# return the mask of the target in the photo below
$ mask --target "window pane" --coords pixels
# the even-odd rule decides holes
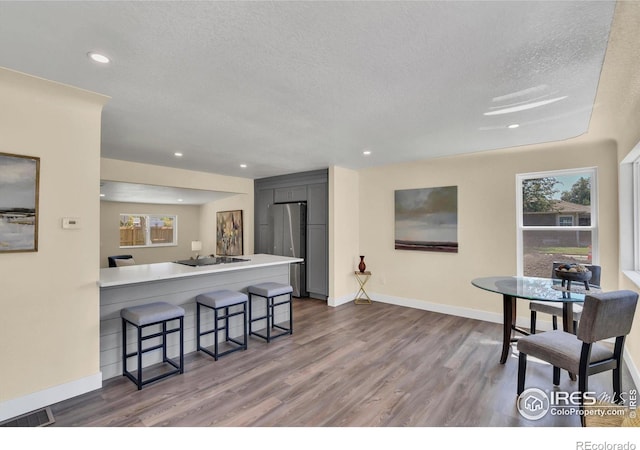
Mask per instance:
[[[120,246],[128,246],[145,245],[145,216],[129,215],[120,215]]]
[[[523,219],[523,226],[556,226],[560,227],[575,226],[591,226],[591,188],[592,184],[591,173],[585,172],[535,178],[529,178],[522,181]]]
[[[120,247],[124,247],[141,246],[145,247],[177,245],[177,216],[173,215],[169,216],[161,216],[130,214],[120,214]]]
[[[584,264],[592,264],[592,231],[554,229],[556,230],[523,230],[523,276],[551,277],[553,261],[564,262],[574,262]]]
[[[150,226],[150,234],[151,244],[172,244],[174,241],[174,217],[168,216],[149,216]]]

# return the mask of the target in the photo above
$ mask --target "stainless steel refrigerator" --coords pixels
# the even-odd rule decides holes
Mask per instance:
[[[304,297],[309,296],[306,289],[306,203],[293,203],[273,204],[269,206],[269,218],[268,245],[269,253],[276,255],[301,258],[305,260],[300,263],[290,264],[290,276],[293,289],[293,295],[297,297]]]

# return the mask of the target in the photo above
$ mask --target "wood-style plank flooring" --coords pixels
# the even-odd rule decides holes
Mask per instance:
[[[505,365],[499,364],[502,325],[375,302],[371,305],[346,304],[336,308],[328,307],[324,301],[297,298],[294,302],[294,334],[268,343],[251,337],[248,350],[227,355],[217,361],[203,353],[187,354],[185,373],[146,386],[140,391],[125,377],[117,377],[106,381],[101,389],[52,405],[56,427],[159,427],[299,427],[441,427],[454,426],[477,427],[545,426],[578,427],[581,423],[577,416],[547,416],[537,422],[522,418],[516,408],[517,357],[515,350]],[[552,390],[552,368],[546,364],[529,361],[526,386]],[[590,377],[590,391],[612,392],[610,372]],[[578,386],[563,372],[560,390],[575,390]],[[631,378],[625,368],[622,390],[631,389]]]

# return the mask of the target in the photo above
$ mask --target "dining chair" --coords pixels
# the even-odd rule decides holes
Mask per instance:
[[[132,255],[120,255],[108,256],[108,263],[109,267],[118,267],[121,265],[131,265],[135,264],[135,262]]]
[[[536,331],[537,313],[545,313],[552,316],[552,326],[554,330],[558,330],[558,316],[562,316],[563,308],[561,303],[553,302],[539,302],[531,301],[529,307],[531,312],[530,321],[530,332],[535,335]],[[601,266],[597,265],[583,265],[592,272],[592,277],[588,284],[599,286],[601,278]],[[573,329],[577,330],[579,320],[582,313],[582,306],[575,304],[573,307]],[[551,278],[559,279],[555,271],[557,267],[566,263],[560,262],[553,262]]]
[[[639,294],[628,290],[586,295],[580,325],[576,335],[560,330],[555,330],[523,337],[518,342],[519,360],[517,390],[519,396],[524,390],[527,362],[527,355],[550,363],[553,367],[553,384],[557,386],[560,382],[560,370],[564,369],[571,373],[578,374],[578,387],[580,395],[580,408],[583,408],[583,394],[588,391],[588,377],[601,372],[613,370],[613,399],[617,404],[621,398],[621,372],[623,348],[626,335],[630,332]],[[615,346],[599,342],[611,338],[615,338]]]

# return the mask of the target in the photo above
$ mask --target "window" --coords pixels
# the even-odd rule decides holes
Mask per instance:
[[[120,214],[120,247],[177,246],[177,216],[173,215],[153,215],[131,214]]]
[[[521,174],[517,176],[518,274],[526,276],[550,277],[552,264],[555,260],[588,264],[597,263],[596,176],[595,168],[579,169],[539,173]]]
[[[559,216],[559,226],[573,226],[573,217],[571,216]]]
[[[620,265],[623,273],[637,285],[640,286],[640,143],[638,143],[621,162],[619,174],[619,193],[620,253]]]

